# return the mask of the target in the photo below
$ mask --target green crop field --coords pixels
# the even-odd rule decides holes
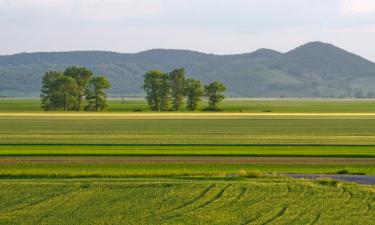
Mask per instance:
[[[160,145],[229,145],[327,145],[375,145],[375,115],[367,116],[347,115],[327,116],[315,115],[311,116],[299,115],[291,115],[259,116],[237,114],[233,115],[229,113],[224,115],[200,114],[165,114],[161,115],[155,114],[99,114],[81,113],[77,114],[51,113],[39,114],[27,113],[21,115],[9,114],[0,114],[0,144],[89,144]]]
[[[258,99],[227,100],[222,104],[223,112],[210,113],[206,112],[179,112],[151,113],[144,101],[132,99],[123,103],[119,100],[111,99],[109,111],[101,113],[69,112],[41,112],[38,100],[8,99],[0,101],[0,224],[229,224],[372,224],[375,218],[375,187],[326,179],[310,180],[286,178],[287,173],[308,174],[358,174],[375,176],[375,102],[368,100],[355,101],[343,100],[277,100]]]
[[[204,180],[159,178],[160,179],[94,179],[26,180],[0,180],[0,224],[91,224],[235,224],[338,224],[371,224],[375,216],[375,193],[373,188],[338,183],[327,180],[314,181],[299,181],[283,178],[268,178],[221,180],[208,179]]]
[[[225,112],[375,112],[375,100],[371,99],[355,100],[348,100],[344,99],[340,100],[306,99],[301,100],[299,99],[226,99],[221,106]],[[13,112],[23,112],[42,111],[39,99],[0,99],[0,111]],[[140,98],[138,99],[132,98],[126,99],[123,101],[119,99],[109,99],[109,107],[108,111],[113,112],[149,111],[149,107],[147,105],[145,100]],[[200,108],[201,109],[207,106],[207,102],[203,102]]]
[[[53,158],[44,163],[27,163],[7,164],[1,165],[0,174],[0,178],[82,178],[99,177],[118,178],[141,177],[173,177],[177,176],[182,177],[199,176],[203,177],[228,176],[236,176],[243,173],[247,174],[266,175],[277,172],[277,174],[288,173],[311,173],[334,174],[340,171],[345,170],[355,174],[360,174],[375,175],[375,169],[373,165],[368,165],[355,164],[351,165],[323,164],[248,164],[198,163],[194,164],[190,163],[130,163],[122,164],[105,162],[106,160],[97,159],[95,163],[90,164],[80,163],[55,163]]]

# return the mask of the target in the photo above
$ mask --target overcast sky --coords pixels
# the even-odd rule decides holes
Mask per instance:
[[[318,40],[331,43],[375,61],[375,0],[0,0],[0,55],[24,52],[47,51],[94,50],[108,50],[120,52],[137,52],[154,48],[167,48],[196,50],[209,53],[228,54],[250,52],[260,48],[270,48],[284,52],[296,47],[306,42]]]

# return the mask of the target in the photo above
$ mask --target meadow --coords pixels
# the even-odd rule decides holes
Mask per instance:
[[[0,101],[0,224],[341,224],[371,224],[375,217],[375,187],[326,179],[310,180],[286,178],[286,173],[327,174],[358,174],[375,175],[375,103],[369,100],[352,101],[346,100],[276,100],[268,99],[246,100],[228,100],[223,103],[223,112],[177,112],[151,113],[143,100],[130,100],[123,103],[118,99],[111,100],[109,111],[101,113],[69,112],[41,112],[38,100],[8,99]]]

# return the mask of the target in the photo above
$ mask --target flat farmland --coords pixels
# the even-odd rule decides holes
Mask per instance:
[[[223,104],[224,112],[198,112],[156,113],[148,112],[144,102],[139,100],[126,103],[112,102],[110,111],[101,113],[67,112],[38,112],[34,101],[21,110],[0,109],[0,224],[39,224],[302,224],[371,224],[375,217],[375,191],[373,186],[321,178],[314,180],[288,178],[287,174],[339,174],[375,176],[375,110],[370,101],[299,101],[293,100],[273,101],[269,100],[249,102],[244,100],[228,101]],[[145,112],[131,112],[137,107]],[[13,99],[7,104],[14,104]]]
[[[375,216],[375,193],[373,187],[369,187],[338,183],[322,180],[317,181],[297,180],[285,178],[238,178],[230,180],[208,178],[204,179],[141,178],[125,179],[92,179],[4,179],[0,181],[0,224],[95,224],[213,224],[330,224],[334,225],[351,224],[364,225],[371,224]]]
[[[253,112],[257,113],[270,112],[288,113],[293,112],[319,112],[338,112],[340,113],[345,112],[350,113],[367,112],[371,113],[375,112],[375,108],[374,99],[362,99],[358,100],[348,99],[266,99],[248,99],[245,98],[241,99],[225,99],[220,107],[226,112]],[[0,111],[7,112],[33,112],[42,111],[39,99],[26,99],[4,98],[0,100]],[[148,106],[145,100],[141,98],[125,98],[123,102],[121,99],[109,99],[108,103],[109,105],[108,112],[127,112],[142,111],[146,112],[150,111]],[[209,105],[204,101],[198,109],[201,110]]]
[[[153,113],[111,114],[80,113],[76,114],[68,113],[26,113],[22,114],[2,113],[0,117],[0,145],[57,144],[62,145],[66,144],[121,145],[230,145],[238,146],[243,145],[339,145],[371,146],[375,144],[375,114],[282,114],[261,115],[257,114],[206,113],[196,114],[157,114]]]
[[[246,113],[116,113],[0,113],[0,155],[3,159],[0,163],[0,171],[3,177],[12,176],[55,176],[59,177],[92,176],[116,176],[125,177],[134,175],[139,176],[195,174],[212,175],[226,173],[235,173],[241,170],[265,173],[336,173],[340,171],[371,175],[375,175],[375,115],[368,113],[289,113],[268,114]],[[82,157],[96,157],[94,164],[83,160],[77,160],[78,165],[72,165],[68,160],[54,166],[62,156]],[[233,157],[279,157],[280,160],[266,161],[259,163],[252,161],[233,162]],[[19,161],[16,165],[17,156],[47,157],[41,165],[38,161]],[[202,157],[220,157],[225,157],[218,161],[213,161],[210,166]],[[160,162],[156,164],[149,158],[139,158],[133,162],[125,157],[152,157]],[[166,157],[194,157],[183,162],[177,158],[163,161]],[[166,172],[165,168],[177,163],[174,170]],[[117,157],[120,163],[106,159],[104,157]],[[325,158],[320,160],[316,158],[313,166],[309,161],[312,157]],[[281,158],[295,159],[280,163]],[[343,158],[342,163],[332,158]],[[140,164],[147,161],[150,165]],[[228,166],[221,166],[224,162]]]

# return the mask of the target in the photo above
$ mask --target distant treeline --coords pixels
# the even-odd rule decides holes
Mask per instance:
[[[111,87],[110,82],[104,76],[94,76],[93,72],[86,68],[73,66],[67,68],[64,72],[56,71],[49,71],[43,76],[41,94],[41,106],[46,111],[62,110],[65,111],[79,111],[83,110],[88,111],[103,111],[107,106],[106,95],[105,90]]]
[[[107,97],[105,90],[111,87],[110,82],[103,76],[95,76],[92,71],[84,67],[71,66],[67,68],[62,72],[58,71],[49,71],[43,76],[41,94],[41,106],[46,111],[104,111],[107,107]],[[204,86],[201,81],[185,77],[185,68],[179,68],[167,73],[157,70],[152,70],[145,73],[143,89],[145,89],[146,99],[152,111],[179,111],[185,109],[191,111],[196,111],[204,96],[208,98],[209,106],[203,110],[210,111],[220,111],[219,104],[225,97],[223,93],[226,91],[226,86],[220,82],[216,81]]]
[[[145,90],[147,103],[148,103],[152,111],[179,111],[186,107],[186,110],[192,111],[196,111],[203,97],[207,97],[209,101],[209,107],[204,110],[210,111],[219,111],[219,104],[225,97],[222,93],[226,91],[226,86],[220,82],[216,81],[204,86],[201,81],[185,77],[185,68],[178,68],[180,69],[175,69],[171,72],[167,73],[157,70],[152,70],[145,73],[143,89]]]

